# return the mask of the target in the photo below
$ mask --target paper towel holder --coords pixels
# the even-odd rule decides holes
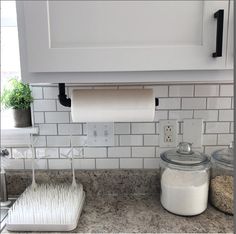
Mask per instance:
[[[60,104],[67,107],[71,107],[71,99],[67,97],[67,95],[65,93],[65,83],[59,83],[59,93],[58,97]],[[155,106],[158,106],[159,104],[159,99],[157,98],[155,98]]]

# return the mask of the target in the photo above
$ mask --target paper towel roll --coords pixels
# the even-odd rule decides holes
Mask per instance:
[[[153,121],[155,113],[155,99],[154,94],[152,89],[133,89],[113,90],[109,89],[81,90],[76,90],[76,89],[72,91],[71,103],[71,107],[72,121],[75,122],[132,122]]]

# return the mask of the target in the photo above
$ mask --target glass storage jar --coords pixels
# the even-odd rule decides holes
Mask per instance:
[[[170,212],[180,215],[186,216],[190,216],[197,215],[203,212],[207,207],[208,200],[209,182],[209,178],[210,174],[209,171],[211,163],[209,157],[205,154],[198,152],[193,152],[191,143],[181,142],[176,150],[170,150],[165,152],[161,154],[161,159],[160,163],[161,171],[161,203],[164,208]]]
[[[234,170],[233,161],[233,149],[232,144],[230,147],[213,152],[211,160],[212,160],[211,178],[210,189],[210,201],[213,206],[222,211],[228,214],[233,214],[233,181],[234,177],[233,174]]]

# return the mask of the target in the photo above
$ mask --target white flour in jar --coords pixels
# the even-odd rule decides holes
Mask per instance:
[[[161,179],[161,203],[165,209],[173,213],[186,216],[196,215],[202,213],[207,207],[208,197],[209,181],[209,177],[207,171],[183,171],[171,169],[167,168],[163,173]]]

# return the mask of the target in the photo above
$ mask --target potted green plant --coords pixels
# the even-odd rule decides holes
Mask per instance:
[[[9,81],[6,87],[5,86],[2,92],[1,99],[2,108],[7,109],[12,109],[14,122],[14,127],[27,127],[32,126],[31,115],[31,111],[30,106],[33,101],[33,99],[29,85],[23,83],[15,78]]]

